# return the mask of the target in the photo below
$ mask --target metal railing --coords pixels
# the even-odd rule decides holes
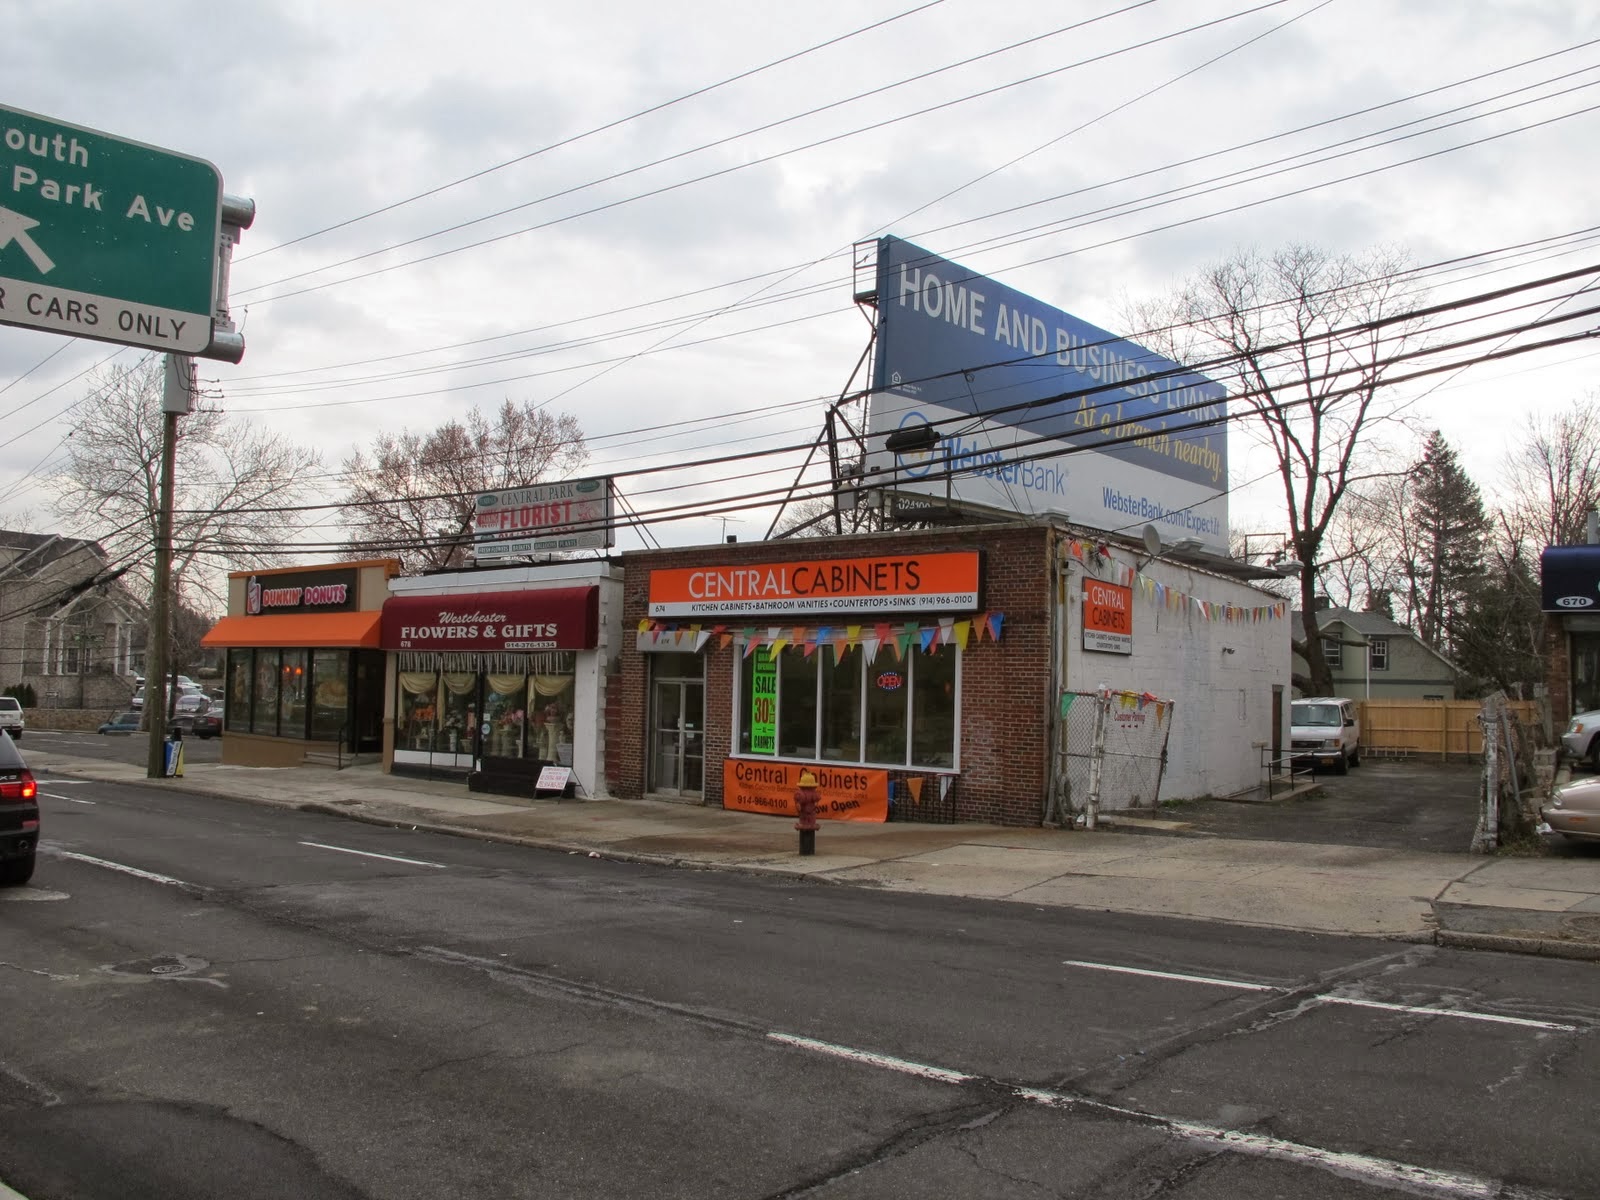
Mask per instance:
[[[1260,752],[1263,777],[1263,789],[1268,800],[1284,795],[1311,781],[1314,771],[1310,765],[1295,768],[1293,753],[1287,753],[1274,757],[1269,747],[1261,747]]]

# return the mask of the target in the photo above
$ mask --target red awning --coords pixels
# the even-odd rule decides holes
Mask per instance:
[[[352,612],[285,614],[223,617],[202,639],[202,645],[210,647],[321,648],[338,648],[379,647],[380,614],[377,610]]]
[[[594,649],[598,644],[598,586],[591,586],[494,592],[391,596],[383,605],[381,644],[385,650],[416,652],[515,653],[554,650]]]

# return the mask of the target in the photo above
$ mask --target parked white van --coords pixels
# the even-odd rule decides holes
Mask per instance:
[[[1296,765],[1308,762],[1318,766],[1329,766],[1338,774],[1346,774],[1350,766],[1360,766],[1360,729],[1356,703],[1352,700],[1338,697],[1293,699],[1291,706],[1291,755]]]

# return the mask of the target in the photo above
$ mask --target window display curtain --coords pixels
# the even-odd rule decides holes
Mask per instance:
[[[425,694],[431,692],[436,685],[437,677],[433,671],[427,672],[401,672],[398,677],[400,685],[405,692],[412,694]]]
[[[530,685],[535,696],[541,697],[556,696],[574,684],[574,676],[568,675],[532,675],[530,679]]]

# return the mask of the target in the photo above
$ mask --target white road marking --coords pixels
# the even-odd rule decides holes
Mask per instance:
[[[1152,1122],[1179,1137],[1230,1150],[1322,1169],[1341,1177],[1374,1182],[1411,1191],[1472,1200],[1547,1200],[1548,1193],[1508,1185],[1498,1180],[1456,1172],[1441,1171],[1385,1158],[1337,1151],[1278,1138],[1163,1117],[1097,1101],[1034,1088],[1012,1088],[1015,1096],[1050,1107],[1088,1109]]]
[[[54,799],[64,800],[69,802],[93,806],[97,803],[90,800],[85,800],[52,792],[42,791],[38,794]]]
[[[952,1084],[962,1084],[976,1080],[976,1076],[884,1055],[820,1041],[802,1036],[770,1031],[766,1035],[769,1040],[902,1073]]]
[[[300,841],[301,845],[349,854],[413,865],[429,867],[437,869],[448,869],[446,864],[370,852],[308,841]]]
[[[1087,969],[1149,977],[1243,990],[1264,991],[1281,991],[1285,989],[1268,985],[1235,980],[1122,966],[1078,960],[1063,960],[1063,965],[1074,966]]]
[[[47,854],[105,868],[139,878],[166,885],[192,888],[199,886],[184,881],[115,862],[57,848],[42,848]]]
[[[1455,1172],[1440,1171],[1407,1163],[1371,1156],[1327,1150],[1316,1146],[1167,1117],[1055,1091],[1001,1083],[1016,1098],[1051,1108],[1089,1110],[1128,1118],[1160,1128],[1177,1137],[1231,1151],[1275,1159],[1323,1170],[1336,1176],[1461,1200],[1545,1200],[1545,1193],[1509,1186],[1497,1180]],[[769,1040],[878,1068],[955,1085],[981,1081],[980,1076],[772,1030],[765,1035]]]
[[[1404,1005],[1332,994],[1321,994],[1311,998],[1310,1004],[1351,1006],[1434,1017],[1446,1017],[1562,1032],[1577,1032],[1581,1028],[1575,1025],[1495,1014],[1473,1010]],[[1063,964],[1086,969],[1252,991],[1285,992],[1289,989],[1252,982],[1169,972],[1079,960],[1063,960]]]
[[[1315,996],[1316,1003],[1345,1005],[1428,1016],[1440,1016],[1542,1029],[1561,1032],[1577,1032],[1580,1028],[1574,1025],[1467,1010],[1439,1008],[1398,1004],[1333,995]]]

